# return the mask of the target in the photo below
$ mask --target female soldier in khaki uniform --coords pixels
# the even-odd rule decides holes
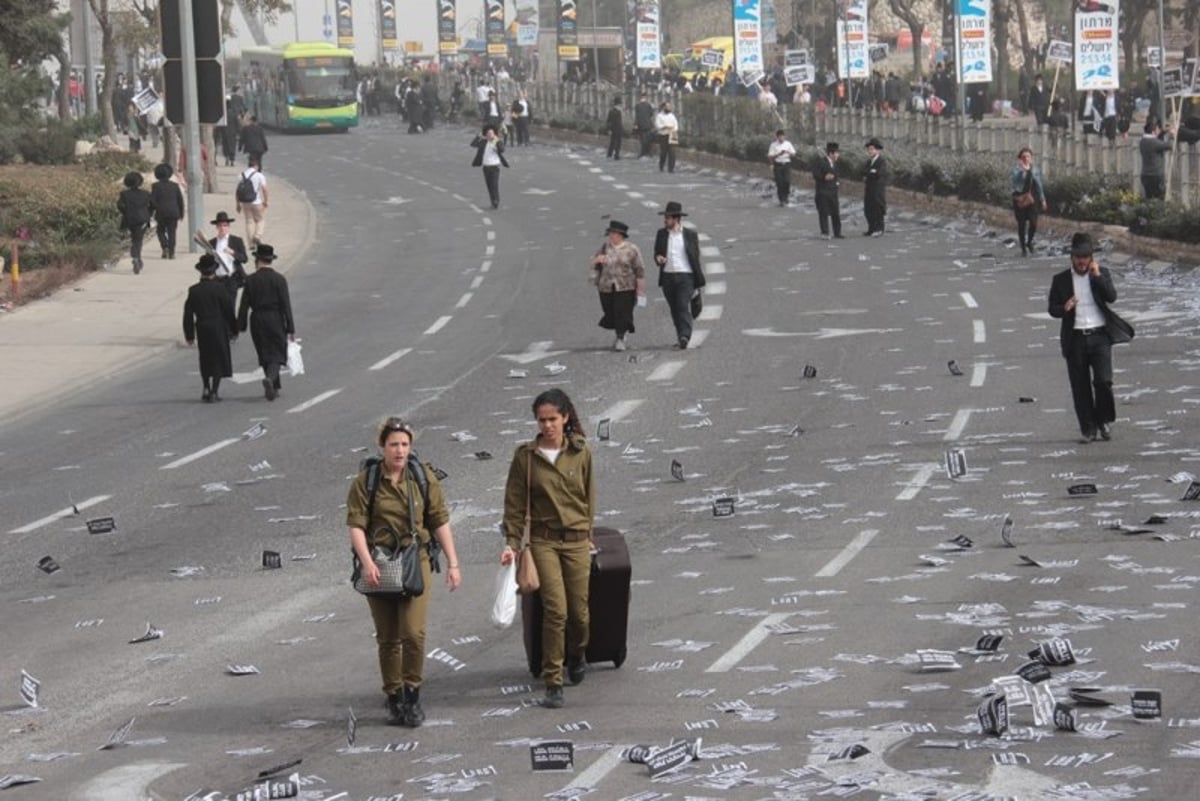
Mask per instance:
[[[527,500],[531,519],[530,547],[539,573],[541,599],[544,611],[542,633],[542,675],[547,690],[542,706],[558,709],[564,705],[563,686],[564,661],[568,680],[573,686],[584,679],[586,668],[585,654],[589,634],[588,589],[591,562],[590,545],[594,519],[594,485],[591,454],[577,414],[568,396],[557,388],[542,392],[531,405],[540,431],[534,440],[517,447],[508,473],[503,526],[506,543],[500,559],[505,566],[512,561],[522,538]]]
[[[371,557],[371,548],[377,545],[395,548],[397,533],[415,532],[424,546],[435,536],[448,559],[446,583],[452,592],[461,582],[458,559],[442,489],[432,467],[426,464],[425,473],[428,484],[428,502],[423,515],[417,510],[415,522],[410,520],[410,495],[414,511],[422,508],[423,502],[419,488],[406,466],[414,434],[410,426],[399,418],[389,417],[381,427],[376,441],[383,452],[379,481],[370,520],[367,520],[368,495],[366,484],[367,471],[361,471],[352,482],[347,499],[347,522],[351,546],[361,565],[362,576],[369,586],[379,586],[379,572]],[[421,547],[421,568],[426,591],[417,597],[367,596],[376,631],[379,663],[391,724],[416,728],[423,723],[425,718],[419,699],[425,653],[425,625],[432,582],[428,548]]]

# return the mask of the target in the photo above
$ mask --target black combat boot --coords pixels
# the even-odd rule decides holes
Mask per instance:
[[[419,688],[405,686],[403,690],[403,701],[402,710],[403,718],[402,725],[411,728],[420,727],[426,719],[419,700]]]

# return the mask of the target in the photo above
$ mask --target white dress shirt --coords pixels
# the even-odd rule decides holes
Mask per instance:
[[[671,273],[680,273],[691,274],[692,270],[687,258],[682,230],[668,231],[668,238],[666,262],[663,267],[664,272]]]
[[[1093,296],[1090,278],[1090,273],[1081,276],[1073,271],[1072,276],[1076,301],[1074,325],[1074,329],[1085,329],[1100,328],[1104,326],[1106,321],[1102,311]]]

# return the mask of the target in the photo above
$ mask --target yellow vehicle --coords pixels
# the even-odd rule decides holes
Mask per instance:
[[[702,39],[691,44],[685,52],[680,71],[682,76],[690,80],[694,79],[698,74],[707,74],[710,80],[715,77],[724,79],[729,70],[733,67],[735,55],[734,48],[734,38],[730,36],[719,36]],[[709,50],[720,51],[722,55],[722,61],[719,67],[706,65],[702,61],[704,53]]]

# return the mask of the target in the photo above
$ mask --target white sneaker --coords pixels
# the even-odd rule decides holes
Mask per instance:
[[[626,344],[623,338],[617,338],[614,343],[613,347],[615,351],[626,351]]]

